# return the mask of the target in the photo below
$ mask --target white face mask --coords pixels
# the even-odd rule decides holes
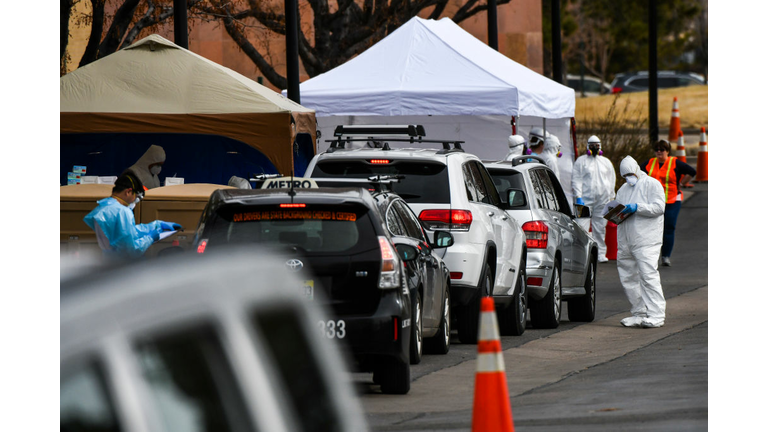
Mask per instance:
[[[637,177],[632,175],[633,176],[629,176],[625,177],[626,182],[631,186],[635,186],[638,180],[638,178]]]
[[[150,173],[153,175],[158,175],[161,171],[162,167],[159,165],[155,165],[150,168]]]
[[[129,209],[132,210],[134,209],[136,205],[140,202],[140,198],[137,197],[134,201],[135,202],[130,203],[128,206]]]

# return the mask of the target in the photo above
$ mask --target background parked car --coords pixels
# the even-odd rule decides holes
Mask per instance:
[[[586,75],[583,76],[583,93],[582,90],[582,75],[575,75],[567,74],[567,86],[574,89],[578,98],[582,96],[586,97],[602,95],[611,93],[611,86],[607,83],[594,76]]]
[[[507,213],[520,223],[527,239],[527,288],[530,299],[531,321],[534,328],[557,328],[560,322],[562,300],[568,300],[568,316],[571,321],[591,321],[595,318],[597,245],[592,237],[577,224],[562,187],[553,171],[547,167],[541,157],[521,156],[510,161],[492,162],[485,163],[503,200]]]
[[[649,73],[646,71],[631,73],[621,73],[616,75],[611,85],[611,93],[647,91],[649,87]],[[685,72],[665,71],[658,71],[657,78],[658,88],[669,88],[682,87],[694,85],[707,85],[703,76],[697,74]]]
[[[61,431],[188,431],[205,430],[228,431],[356,431],[367,428],[363,413],[345,372],[346,363],[334,342],[324,339],[317,326],[330,319],[320,306],[302,298],[300,280],[285,268],[285,261],[270,251],[252,248],[245,250],[227,250],[201,257],[182,254],[115,267],[83,266],[83,255],[75,269],[62,257],[60,292],[60,425]]]

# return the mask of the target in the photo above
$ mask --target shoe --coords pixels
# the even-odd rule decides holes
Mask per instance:
[[[644,328],[658,328],[664,326],[664,319],[659,319],[643,318],[641,322],[641,326]]]
[[[621,320],[621,324],[626,327],[640,327],[642,322],[644,318],[643,317],[635,316],[630,316],[632,317],[628,317]]]
[[[598,257],[598,262],[600,263],[604,263],[609,261],[610,260],[606,257]]]
[[[661,262],[662,260],[662,266],[666,266],[669,267],[671,266],[671,262],[670,257],[662,257]]]

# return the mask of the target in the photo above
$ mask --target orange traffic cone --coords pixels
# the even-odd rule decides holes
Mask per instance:
[[[500,335],[494,305],[493,297],[482,297],[481,302],[480,331],[478,343],[478,354],[472,424],[472,432],[514,432],[513,422],[503,358],[501,352]]]
[[[697,156],[697,167],[696,182],[708,182],[708,148],[706,130],[703,126],[701,129],[699,148]]]
[[[672,113],[670,123],[669,131],[668,140],[670,144],[677,140],[681,131],[679,109],[677,97],[674,97],[673,104]]]

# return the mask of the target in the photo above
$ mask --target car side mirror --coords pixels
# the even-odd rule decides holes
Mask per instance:
[[[431,246],[436,249],[439,248],[446,248],[452,246],[454,243],[454,238],[450,232],[442,231],[434,231],[434,244]]]
[[[591,215],[590,208],[586,206],[582,206],[576,205],[574,203],[574,216],[577,218],[586,218],[591,217]]]
[[[396,244],[395,247],[401,259],[406,262],[414,261],[419,255],[418,249],[416,247],[406,244]]]
[[[507,189],[506,193],[507,195],[507,204],[510,209],[518,207],[523,207],[527,205],[527,200],[524,191],[519,189]]]

